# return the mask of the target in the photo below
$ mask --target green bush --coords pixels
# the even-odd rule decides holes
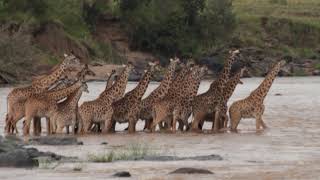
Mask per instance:
[[[230,32],[235,23],[232,11],[232,0],[193,0],[189,1],[179,0],[146,0],[138,1],[120,0],[121,18],[129,36],[132,48],[145,51],[149,51],[167,56],[177,55],[186,56],[191,56],[199,53],[201,48],[209,48],[219,41],[218,40],[225,38],[222,34],[227,36],[231,34],[225,32]]]

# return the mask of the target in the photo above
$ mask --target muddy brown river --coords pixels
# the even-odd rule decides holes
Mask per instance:
[[[143,123],[139,121],[137,125],[138,133],[130,135],[122,131],[127,125],[125,124],[117,125],[117,134],[79,136],[79,140],[84,142],[84,146],[33,146],[43,151],[51,151],[61,155],[78,157],[82,162],[60,163],[50,168],[21,169],[9,168],[0,168],[0,180],[13,179],[75,179],[106,179],[113,178],[112,174],[119,171],[129,171],[132,175],[131,179],[236,179],[254,179],[320,179],[320,77],[314,77],[277,78],[274,83],[265,101],[266,108],[263,118],[269,128],[263,132],[255,133],[255,121],[251,119],[242,119],[239,126],[239,133],[200,134],[192,133],[178,133],[174,134],[164,133],[142,133]],[[107,152],[112,149],[134,143],[143,144],[163,155],[192,156],[216,154],[222,157],[223,161],[199,161],[193,160],[161,162],[157,161],[121,161],[109,163],[97,163],[87,162],[88,154],[95,154]],[[261,78],[243,79],[244,84],[238,86],[229,103],[247,96],[251,91],[257,87],[262,80]],[[168,173],[180,167],[189,167],[204,168],[215,173],[210,175],[172,175]],[[6,114],[6,97],[11,88],[0,88],[0,134],[3,134],[5,112]],[[101,82],[90,82],[89,87],[90,93],[82,95],[81,102],[93,99],[104,89],[105,83]],[[206,91],[209,87],[210,81],[202,81],[199,93]],[[146,95],[157,87],[158,83],[150,83]],[[135,87],[136,83],[128,83],[127,91]],[[82,167],[80,172],[72,171],[76,167]],[[212,124],[206,123],[205,128],[209,129]],[[108,145],[101,145],[101,142],[108,142]],[[18,122],[21,130],[22,123]]]

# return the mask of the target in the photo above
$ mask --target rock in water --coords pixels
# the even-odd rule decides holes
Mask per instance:
[[[37,158],[42,157],[50,158],[50,159],[55,160],[59,160],[63,157],[53,153],[47,152],[39,152],[37,149],[33,148],[27,148],[23,147],[22,141],[20,139],[16,138],[4,138],[0,136],[0,167],[30,167],[39,166],[39,162],[38,162]]]
[[[122,172],[118,172],[113,175],[115,177],[131,177],[131,176],[130,172],[124,171],[120,171]]]
[[[31,144],[48,145],[80,145],[84,143],[78,142],[78,141],[76,137],[66,137],[60,136],[62,137],[56,136],[45,136],[43,137],[36,137],[29,140]]]
[[[210,171],[205,169],[191,168],[180,168],[170,173],[171,174],[214,174],[214,173]]]

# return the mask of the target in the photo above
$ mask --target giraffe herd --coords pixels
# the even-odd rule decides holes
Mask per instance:
[[[185,131],[201,132],[205,121],[212,122],[212,132],[226,131],[229,127],[231,131],[237,131],[237,126],[242,118],[256,118],[256,131],[267,127],[262,118],[265,107],[263,102],[276,76],[285,62],[282,61],[275,63],[259,87],[246,98],[235,102],[230,106],[228,115],[228,102],[238,84],[242,84],[241,78],[246,68],[241,69],[233,75],[230,75],[231,68],[240,51],[236,50],[230,52],[223,69],[216,80],[212,82],[209,89],[204,93],[197,95],[200,83],[207,72],[207,67],[194,64],[190,61],[184,65],[178,58],[171,59],[160,85],[146,97],[143,98],[153,74],[159,70],[159,62],[150,62],[137,86],[132,90],[126,93],[125,92],[129,74],[134,68],[132,64],[123,65],[122,71],[117,75],[115,70],[108,74],[106,87],[96,99],[85,102],[78,107],[78,102],[84,92],[89,93],[85,79],[87,75],[95,76],[94,72],[86,65],[81,64],[79,59],[72,55],[66,55],[62,63],[55,67],[49,74],[33,80],[30,86],[12,89],[7,98],[8,109],[5,128],[6,133],[18,133],[17,122],[24,118],[23,125],[23,135],[29,135],[31,123],[33,119],[33,133],[38,136],[41,132],[41,118],[47,118],[47,134],[63,133],[64,128],[68,134],[70,126],[72,133],[110,133],[115,132],[116,123],[128,123],[128,132],[133,134],[136,130],[136,124],[139,119],[145,121],[144,130],[152,132],[156,131],[156,127],[170,132]],[[71,71],[78,71],[76,77],[68,77]],[[188,124],[189,116],[192,121]]]

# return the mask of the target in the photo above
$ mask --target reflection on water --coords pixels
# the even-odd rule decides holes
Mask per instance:
[[[255,121],[251,119],[241,120],[239,127],[239,134],[228,133],[216,134],[197,134],[187,133],[169,134],[157,133],[153,134],[140,132],[130,136],[125,132],[118,132],[117,134],[96,136],[92,135],[80,137],[85,145],[81,146],[54,147],[50,146],[37,146],[42,150],[49,150],[60,154],[77,156],[85,159],[88,153],[97,152],[104,152],[112,147],[137,142],[147,143],[151,146],[162,150],[165,154],[172,153],[179,156],[186,156],[218,154],[225,159],[220,162],[213,161],[207,162],[176,162],[158,163],[146,162],[114,163],[101,165],[95,164],[88,164],[86,170],[92,172],[99,172],[103,169],[107,172],[113,172],[118,169],[123,170],[128,169],[132,172],[136,173],[139,178],[146,177],[163,173],[167,173],[173,168],[184,166],[191,166],[204,167],[215,172],[217,177],[223,178],[238,179],[254,178],[263,174],[265,178],[273,179],[291,176],[297,179],[313,179],[320,172],[314,169],[319,166],[320,158],[320,91],[320,77],[303,77],[299,78],[277,78],[270,91],[265,101],[266,109],[263,117],[269,129],[259,133],[255,133]],[[238,86],[229,103],[244,98],[260,84],[262,78],[243,79],[244,84]],[[100,82],[91,82],[89,86],[90,93],[83,95],[80,102],[95,99],[104,88],[106,83]],[[11,88],[0,88],[0,115],[3,120],[6,112],[6,97]],[[206,91],[209,87],[209,81],[202,81],[199,93]],[[71,165],[60,165],[55,173],[62,173]],[[146,94],[150,93],[159,84],[151,82]],[[133,89],[136,83],[129,83],[127,90]],[[0,122],[0,133],[3,133],[4,121]],[[139,121],[137,130],[142,130],[143,123]],[[128,125],[122,124],[116,128],[122,130]],[[109,143],[107,147],[101,146],[100,143],[105,141]],[[208,129],[212,126],[207,122],[204,127]],[[97,178],[102,174],[96,173]],[[80,177],[87,177],[83,173]]]

